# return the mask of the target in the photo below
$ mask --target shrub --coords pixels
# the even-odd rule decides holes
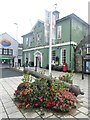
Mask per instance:
[[[15,100],[20,102],[19,106],[18,106],[19,108],[22,107],[26,109],[29,108],[39,107],[39,108],[43,107],[44,108],[48,108],[62,111],[63,112],[67,112],[72,110],[72,108],[76,107],[77,100],[75,96],[70,92],[69,92],[67,88],[65,88],[64,82],[62,87],[62,84],[56,84],[58,83],[54,80],[56,79],[52,79],[51,86],[48,85],[48,80],[44,79],[36,79],[35,82],[31,83],[29,82],[25,82],[25,81],[18,85],[17,90],[16,89],[14,96],[15,94]]]

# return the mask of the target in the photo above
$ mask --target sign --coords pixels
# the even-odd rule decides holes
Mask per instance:
[[[7,47],[11,45],[11,41],[9,40],[7,40],[3,39],[5,40],[0,40],[0,44],[5,47]]]

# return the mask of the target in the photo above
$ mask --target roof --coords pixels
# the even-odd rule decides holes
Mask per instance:
[[[20,37],[22,37],[27,36],[34,33],[33,32],[33,31],[30,32]]]
[[[31,31],[31,32],[28,33],[22,36],[22,37],[32,34],[35,27],[38,23],[39,22],[43,24],[45,23],[41,20],[37,20],[36,24],[34,25]]]
[[[41,20],[37,20],[36,24],[33,26],[32,30],[33,32],[33,30],[38,23],[39,22],[43,24],[45,23]]]
[[[6,32],[1,34],[0,35],[1,36],[5,34],[7,35],[17,42],[19,42],[17,40],[12,37],[7,33]]]
[[[66,20],[70,18],[73,18],[85,25],[89,26],[89,24],[87,23],[79,17],[73,13],[71,14],[66,16],[62,18],[57,20],[56,23],[58,23],[62,21]]]

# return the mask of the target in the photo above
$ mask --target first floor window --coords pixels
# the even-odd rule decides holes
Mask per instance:
[[[62,63],[66,63],[66,49],[62,49]]]
[[[2,55],[13,55],[13,50],[11,49],[6,49],[2,48]]]
[[[56,53],[54,49],[52,52],[52,61],[55,61]]]

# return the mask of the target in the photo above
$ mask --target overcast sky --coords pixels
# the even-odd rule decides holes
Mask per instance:
[[[54,4],[56,3],[58,4],[57,9],[60,13],[60,18],[64,17],[69,14],[74,13],[82,19],[88,23],[88,1],[90,0],[0,0],[0,30],[0,34],[6,32],[14,38],[16,39],[16,32],[17,26],[13,23],[17,23],[18,25],[18,42],[23,43],[22,38],[21,36],[28,33],[35,24],[37,21],[39,19],[44,21],[45,17],[45,10],[48,10],[53,11],[55,8]]]

